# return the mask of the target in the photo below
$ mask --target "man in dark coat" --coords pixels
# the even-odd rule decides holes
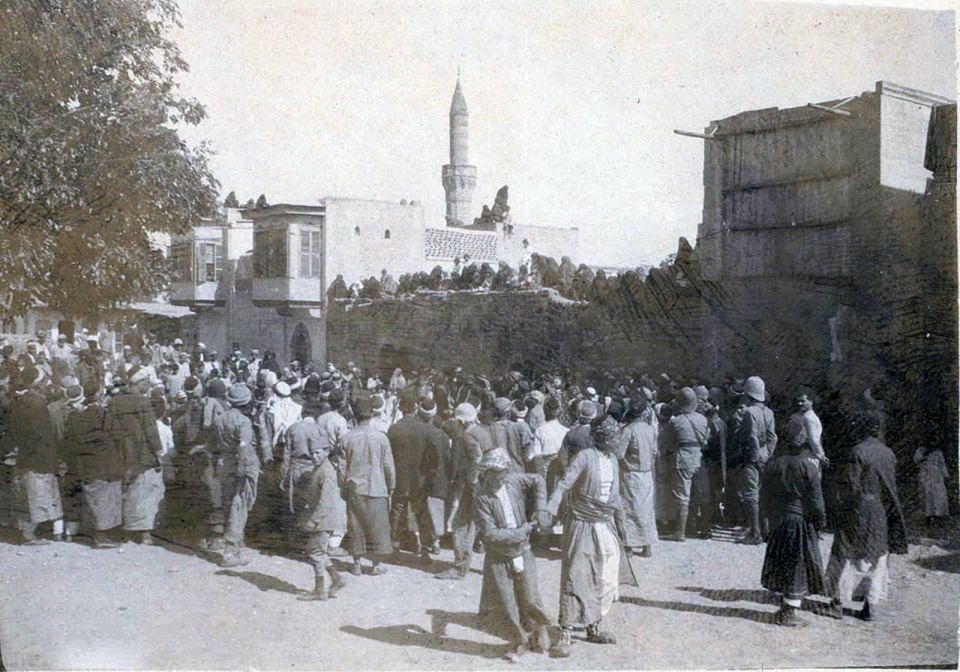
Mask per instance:
[[[535,650],[545,652],[550,646],[548,630],[550,619],[545,613],[539,591],[535,557],[530,546],[530,534],[536,526],[547,528],[550,522],[546,507],[545,483],[540,475],[518,473],[513,469],[510,459],[502,448],[487,452],[480,464],[484,477],[476,496],[475,522],[486,549],[480,605],[480,617],[490,628],[508,626],[511,648],[506,658],[513,662],[527,650],[528,632],[534,633],[529,642]]]
[[[84,392],[83,404],[67,417],[64,430],[64,446],[76,455],[76,474],[80,481],[88,526],[93,529],[93,546],[100,549],[116,547],[116,543],[107,536],[108,531],[118,527],[122,524],[122,484],[124,472],[124,454],[116,442],[108,440],[105,430],[106,413],[102,404],[103,394],[99,389],[88,387]]]
[[[19,486],[18,522],[24,544],[32,545],[50,542],[37,538],[35,531],[39,524],[48,521],[53,521],[55,536],[63,533],[63,514],[57,474],[60,466],[46,399],[41,391],[44,381],[43,373],[29,364],[19,373],[15,386],[15,396],[10,406],[8,421],[8,430],[4,438],[7,452],[16,451],[16,465],[15,478]]]
[[[123,526],[125,531],[138,533],[140,543],[148,545],[153,543],[151,535],[160,503],[164,496],[164,488],[160,458],[162,449],[153,408],[147,394],[150,385],[147,369],[141,369],[127,382],[122,392],[111,399],[107,409],[104,430],[107,436],[124,455],[124,465]]]
[[[881,420],[877,413],[867,411],[856,414],[851,424],[853,441],[858,441],[848,455],[839,458],[838,510],[836,514],[836,529],[826,575],[828,594],[832,597],[831,615],[842,618],[842,604],[851,600],[856,589],[863,580],[869,582],[859,616],[862,620],[871,620],[877,603],[886,599],[889,580],[888,567],[888,553],[905,554],[908,550],[904,517],[899,499],[895,473],[896,456],[877,436],[881,429]]]
[[[573,460],[577,454],[583,450],[595,448],[592,437],[590,424],[596,417],[598,413],[597,405],[593,402],[588,400],[583,400],[577,403],[577,415],[578,425],[572,428],[565,436],[561,448],[561,452],[567,459],[563,462]]]
[[[394,549],[398,551],[403,533],[412,530],[416,536],[416,551],[426,563],[430,561],[430,550],[439,551],[439,539],[435,536],[428,505],[431,485],[442,468],[445,437],[442,431],[433,424],[437,406],[430,399],[422,399],[418,405],[411,405],[409,398],[401,398],[400,403],[404,417],[389,429],[388,434],[396,470],[396,488],[392,498],[391,521]]]

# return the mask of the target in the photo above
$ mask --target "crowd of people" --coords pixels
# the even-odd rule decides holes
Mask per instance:
[[[528,241],[524,240],[524,249],[516,268],[504,261],[493,263],[473,259],[467,254],[456,257],[450,270],[438,265],[428,272],[405,273],[396,278],[383,268],[379,278],[373,276],[347,284],[342,275],[337,275],[326,292],[329,302],[345,299],[365,299],[374,300],[415,294],[420,291],[504,291],[540,288],[554,289],[563,297],[574,300],[601,300],[616,296],[624,291],[642,292],[646,282],[654,287],[670,281],[681,287],[690,286],[689,277],[699,277],[693,251],[685,239],[681,239],[679,252],[673,261],[651,269],[637,268],[608,276],[603,269],[595,270],[585,264],[575,265],[569,257],[563,256],[559,263],[552,257],[529,251]],[[707,286],[700,280],[700,290]]]
[[[825,430],[808,389],[795,392],[791,407],[776,416],[763,380],[755,375],[714,386],[694,378],[615,371],[592,375],[535,375],[512,371],[494,379],[458,368],[364,372],[350,361],[342,367],[293,361],[282,366],[273,352],[235,351],[223,357],[199,343],[188,350],[179,338],[164,347],[149,337],[127,344],[116,357],[101,350],[95,337],[81,347],[61,337],[52,345],[41,332],[19,355],[11,344],[0,347],[0,443],[4,457],[0,497],[0,521],[17,530],[25,546],[90,537],[93,548],[112,548],[122,539],[153,545],[158,527],[186,537],[195,533],[200,551],[226,568],[248,563],[245,541],[250,525],[276,533],[303,552],[314,570],[315,588],[304,599],[327,601],[345,587],[349,574],[382,575],[394,554],[409,552],[440,580],[463,580],[477,551],[484,553],[480,612],[485,621],[506,629],[512,661],[531,648],[569,657],[573,629],[586,628],[586,642],[610,645],[617,637],[601,627],[624,583],[636,584],[633,562],[655,562],[660,541],[683,542],[692,535],[708,540],[720,524],[738,530],[742,544],[767,544],[761,584],[782,597],[776,623],[796,626],[803,596],[823,594],[822,613],[839,619],[863,578],[870,584],[857,616],[869,620],[886,596],[890,553],[906,553],[906,531],[897,489],[894,453],[883,443],[883,407],[868,394],[836,412]],[[558,632],[544,609],[538,586],[536,547],[559,547],[562,562]],[[817,541],[829,523],[835,537],[825,569]],[[453,566],[436,566],[442,544],[453,547]],[[924,478],[933,483],[942,471],[932,457]],[[920,462],[938,451],[919,449]],[[831,486],[824,498],[824,473]]]

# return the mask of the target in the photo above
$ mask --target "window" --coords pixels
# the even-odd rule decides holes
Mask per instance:
[[[280,228],[278,229],[262,229],[254,231],[254,278],[270,278],[287,277],[287,252],[286,229]]]
[[[386,239],[390,239],[391,237],[391,233],[389,229],[386,229],[384,233],[384,238]]]
[[[321,257],[320,246],[320,231],[315,229],[300,228],[300,254],[299,277],[320,277],[320,261]]]
[[[196,283],[211,282],[219,282],[223,268],[223,245],[218,243],[197,243],[197,258]]]
[[[191,244],[185,243],[175,243],[170,246],[170,252],[169,259],[174,281],[193,283]]]

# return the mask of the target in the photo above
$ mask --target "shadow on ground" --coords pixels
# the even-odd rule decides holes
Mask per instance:
[[[684,612],[696,613],[711,616],[740,618],[759,623],[773,624],[774,612],[738,607],[725,607],[705,605],[677,601],[653,600],[638,597],[620,596],[620,602],[643,607],[656,608]]]
[[[953,554],[930,556],[918,559],[914,561],[917,565],[929,570],[953,573],[960,573],[960,553],[951,553]]]
[[[271,591],[282,592],[294,595],[306,595],[307,591],[302,590],[291,584],[283,580],[273,576],[254,571],[237,571],[225,569],[214,573],[217,575],[239,578],[253,585],[262,591]]]
[[[483,632],[477,614],[469,612],[449,612],[431,609],[426,612],[431,618],[431,630],[429,631],[418,625],[410,624],[364,628],[353,626],[344,626],[340,628],[341,632],[397,646],[418,647],[456,654],[472,656],[487,659],[495,659],[503,656],[510,648],[505,644],[490,644],[446,636],[447,625],[454,624]]]

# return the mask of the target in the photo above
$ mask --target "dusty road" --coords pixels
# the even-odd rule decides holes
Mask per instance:
[[[142,547],[129,543],[115,550],[94,550],[84,545],[62,543],[30,548],[0,542],[0,644],[7,669],[54,669],[77,668],[327,669],[616,668],[734,668],[905,665],[956,665],[960,594],[960,549],[913,545],[909,555],[893,557],[891,597],[872,624],[847,617],[841,623],[805,610],[805,627],[785,630],[770,623],[777,604],[758,586],[764,547],[746,547],[723,541],[692,540],[682,544],[661,542],[654,558],[637,562],[641,587],[623,589],[622,601],[614,606],[608,625],[620,638],[619,646],[599,646],[576,641],[571,658],[563,661],[528,653],[517,666],[501,660],[504,642],[478,630],[474,615],[479,600],[480,574],[476,570],[463,582],[438,581],[411,561],[392,564],[387,575],[354,577],[337,599],[323,603],[300,602],[295,597],[312,586],[312,571],[303,561],[256,553],[247,567],[226,571],[177,546]],[[540,559],[541,590],[549,613],[556,616],[560,561],[548,556]],[[445,550],[432,570],[442,569],[452,554]],[[480,570],[482,558],[474,558],[474,569]]]

